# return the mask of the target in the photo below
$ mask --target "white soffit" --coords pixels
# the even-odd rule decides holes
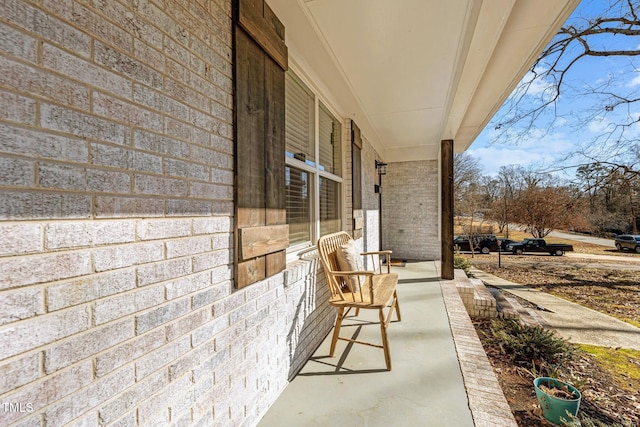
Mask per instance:
[[[467,149],[493,116],[559,29],[578,5],[581,0],[537,0],[533,2],[524,0],[516,0],[503,30],[499,42],[493,50],[491,60],[487,63],[481,80],[476,89],[468,106],[465,111],[454,138],[456,151],[461,152]],[[459,104],[457,99],[454,103]]]
[[[388,161],[436,159],[441,139],[455,139],[456,152],[466,149],[486,124],[540,51],[580,0],[271,0],[266,1],[285,25],[286,42],[294,65],[343,116],[354,119],[377,151]]]

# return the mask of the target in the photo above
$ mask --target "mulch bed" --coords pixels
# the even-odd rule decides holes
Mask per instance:
[[[606,369],[602,368],[594,357],[580,351],[573,362],[564,366],[560,379],[573,384],[583,393],[580,410],[591,418],[599,421],[606,426],[618,425],[640,427],[640,391],[633,385],[624,388],[619,384],[619,380],[611,375]],[[515,418],[519,426],[552,426],[542,416],[537,401],[533,385],[533,375],[527,370],[532,367],[517,366],[495,345],[490,344],[486,338],[489,333],[490,321],[475,321],[474,324]]]
[[[567,257],[502,255],[502,269],[497,266],[498,254],[470,257],[471,264],[487,272],[511,281],[525,285],[562,297],[636,325],[640,325],[640,271],[625,270],[606,268],[584,268],[578,259],[572,259],[574,266]],[[601,424],[595,426],[623,426],[640,427],[640,380],[633,380],[627,375],[614,373],[599,363],[595,356],[579,351],[573,361],[564,365],[560,379],[573,384],[582,392],[580,411]],[[489,331],[490,321],[476,321],[476,329],[519,426],[552,426],[542,416],[536,399],[530,366],[518,366],[494,344],[490,344],[486,338]],[[574,242],[576,252],[610,255],[630,255],[597,246]],[[614,264],[628,264],[623,261],[615,261]],[[598,263],[593,259],[589,259],[588,263]],[[640,365],[640,359],[631,361]]]

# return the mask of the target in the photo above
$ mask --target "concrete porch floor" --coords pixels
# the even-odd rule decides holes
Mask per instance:
[[[402,322],[393,321],[388,329],[393,370],[386,371],[382,349],[339,341],[335,358],[328,357],[331,333],[284,391],[260,422],[258,427],[287,426],[481,426],[487,425],[516,426],[509,408],[458,294],[453,281],[439,281],[435,262],[417,262],[394,268],[399,275],[398,290]],[[348,317],[343,323],[342,335],[356,336],[360,340],[380,343],[379,324]],[[360,318],[377,320],[377,312],[369,309],[370,313],[361,313]]]

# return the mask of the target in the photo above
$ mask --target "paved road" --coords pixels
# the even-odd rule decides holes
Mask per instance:
[[[627,270],[640,271],[640,254],[628,252],[623,255],[603,255],[568,252],[564,255],[567,259],[564,263],[552,262],[545,262],[549,256],[546,254],[538,254],[530,253],[523,256],[525,257],[512,258],[511,253],[502,253],[502,262],[506,264],[513,263],[530,267],[569,268],[607,269],[616,270]],[[615,248],[615,244],[613,239],[609,239],[563,232],[557,231],[552,231],[549,235],[557,238],[572,241],[588,243],[603,246],[609,248]],[[491,264],[495,264],[496,260],[483,260],[480,253],[473,260],[473,265]]]
[[[580,242],[584,242],[608,247],[615,248],[615,243],[613,239],[609,239],[596,237],[585,235],[575,234],[557,231],[553,231],[548,235],[554,237],[576,241]]]
[[[570,260],[567,262],[568,266],[576,268],[594,268],[624,270],[640,270],[640,256],[630,252],[625,255],[603,255],[568,252],[564,255]],[[563,232],[558,231],[554,231],[549,234],[554,237],[568,240],[587,243],[604,246],[608,248],[615,248],[615,244],[613,239],[609,239]],[[528,264],[538,266],[545,260],[539,258],[538,260],[522,261],[523,264]],[[528,255],[537,258],[545,255],[530,254]],[[553,267],[556,263],[545,263]],[[509,260],[509,254],[503,260]],[[584,260],[591,260],[599,262],[590,262]],[[638,265],[631,265],[628,263],[637,263]],[[601,261],[607,261],[605,264]]]
[[[630,252],[625,255],[601,255],[577,253],[573,252],[564,254],[571,259],[571,264],[577,265],[583,268],[605,268],[635,270],[640,269],[632,265],[618,263],[636,263],[640,264],[640,256]],[[610,248],[615,248],[615,244],[613,239],[609,239],[554,231],[549,234],[554,237],[604,246]],[[599,261],[612,261],[612,263],[578,263],[575,259],[589,259]]]

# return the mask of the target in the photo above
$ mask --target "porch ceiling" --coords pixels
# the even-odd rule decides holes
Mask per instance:
[[[577,5],[578,0],[266,0],[286,27],[286,38],[291,61],[339,111],[342,116],[354,119],[382,157],[388,161],[437,159],[440,139],[454,139],[456,152],[464,151],[470,145],[557,30]]]

